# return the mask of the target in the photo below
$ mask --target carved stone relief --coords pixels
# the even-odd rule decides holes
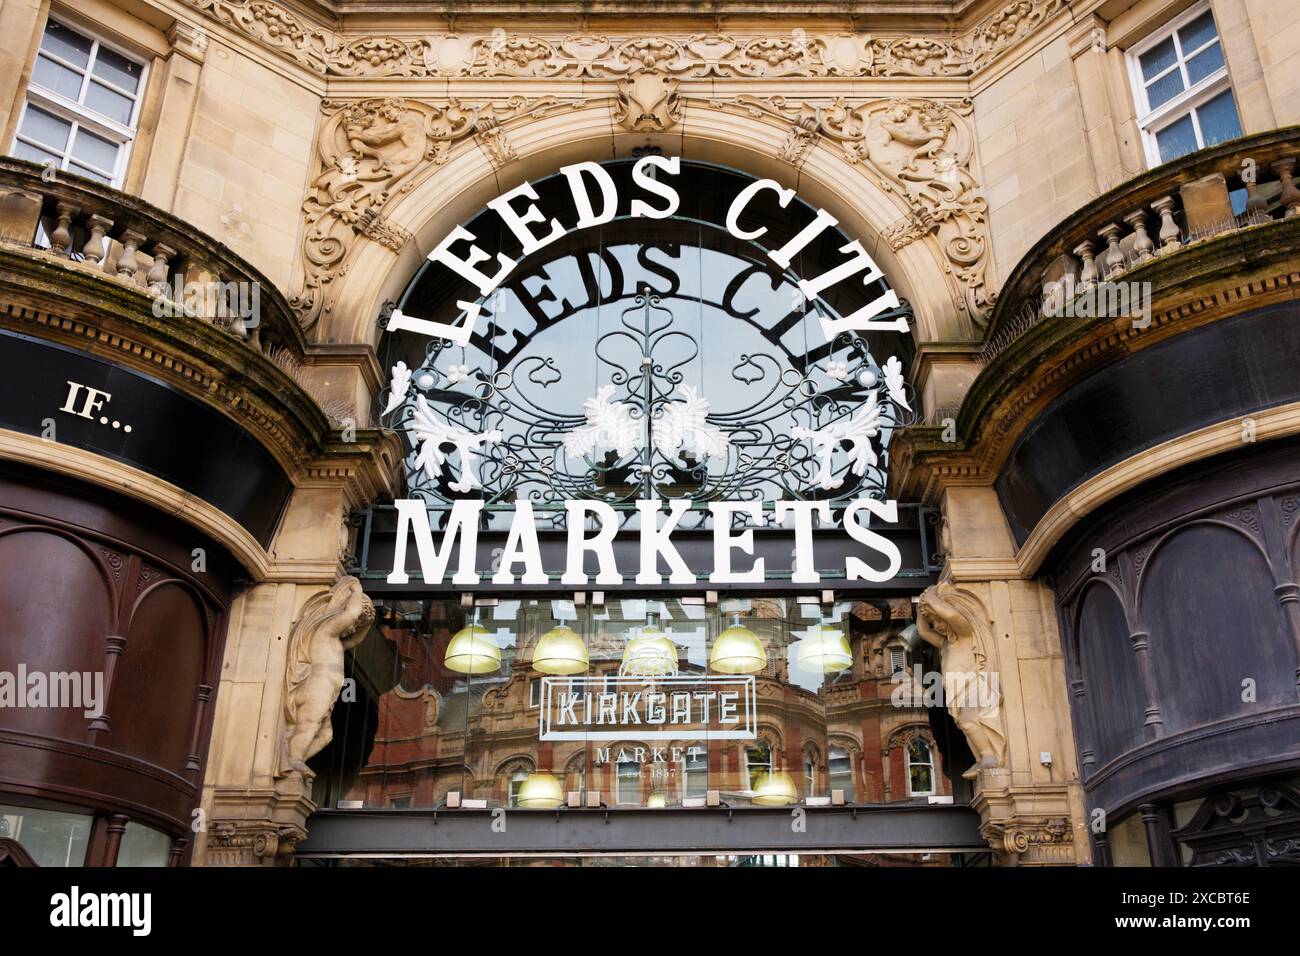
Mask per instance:
[[[289,300],[306,329],[312,327],[331,306],[329,284],[346,271],[345,258],[359,235],[397,251],[411,236],[383,218],[382,210],[393,197],[414,188],[416,172],[443,164],[453,143],[478,134],[480,144],[497,165],[508,162],[514,153],[502,136],[501,122],[522,116],[539,114],[564,105],[554,97],[527,98],[516,95],[504,101],[468,104],[453,99],[438,104],[394,98],[379,98],[354,101],[322,101],[325,118],[318,137],[319,170],[304,201],[303,276],[298,292]]]
[[[510,34],[498,27],[486,35],[348,36],[316,25],[269,0],[182,0],[187,4],[321,75],[345,77],[464,76],[490,78],[616,78],[652,70],[680,78],[968,76],[984,66],[1001,51],[1068,6],[1066,0],[1014,0],[962,35],[876,37],[863,33],[813,34],[796,27],[786,36],[688,33],[620,37],[587,33],[548,35]]]
[[[895,250],[933,234],[941,249],[948,270],[963,295],[959,305],[982,327],[997,298],[987,275],[988,250],[987,201],[970,170],[974,139],[971,124],[971,100],[889,99],[853,103],[842,98],[800,103],[781,96],[765,98],[743,95],[731,100],[710,100],[709,105],[719,109],[742,110],[752,115],[773,117],[789,124],[790,132],[777,155],[797,166],[820,137],[837,144],[848,162],[868,169],[879,186],[899,198],[907,210],[905,217],[884,233]]]

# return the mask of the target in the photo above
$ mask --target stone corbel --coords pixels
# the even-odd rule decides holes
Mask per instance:
[[[981,815],[981,834],[989,843],[999,864],[1036,866],[1059,865],[1075,865],[1087,861],[1086,835],[1076,840],[1069,790],[1065,784],[1028,787],[1005,787],[1005,775],[994,773],[990,785],[978,793],[972,805]]]

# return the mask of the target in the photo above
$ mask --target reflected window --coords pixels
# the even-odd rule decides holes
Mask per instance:
[[[845,749],[838,747],[832,747],[829,752],[828,767],[829,786],[831,790],[844,790],[845,801],[852,802],[856,801],[851,756]]]
[[[511,807],[518,807],[519,792],[528,776],[528,772],[523,769],[518,769],[511,774],[509,786],[508,799],[508,805]]]
[[[804,770],[806,794],[816,794],[816,765],[814,755],[809,753],[804,756]]]
[[[636,760],[620,760],[616,767],[616,799],[619,804],[639,804],[641,800],[641,770],[640,765]]]
[[[757,782],[762,775],[772,771],[772,751],[770,746],[765,742],[758,746],[746,748],[745,753],[748,787],[751,792],[755,789]]]
[[[1135,47],[1128,53],[1136,107],[1149,165],[1156,166],[1192,152],[1243,135],[1219,35],[1209,3],[1201,3]]]
[[[683,779],[683,796],[690,798],[705,797],[708,787],[708,760],[707,751],[698,747],[692,747],[687,750],[684,762]]]
[[[907,749],[907,764],[909,784],[909,795],[914,796],[925,796],[935,793],[933,760],[931,748],[925,741],[916,738],[909,743]]]
[[[890,671],[891,675],[906,671],[906,652],[904,648],[900,646],[894,646],[889,649],[890,661]]]

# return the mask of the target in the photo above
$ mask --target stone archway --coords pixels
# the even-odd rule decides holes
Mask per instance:
[[[920,341],[968,340],[975,335],[993,301],[983,197],[974,179],[969,100],[899,99],[794,103],[779,97],[700,98],[676,95],[676,81],[665,81],[646,94],[646,75],[623,80],[616,95],[569,99],[547,96],[469,106],[390,98],[327,103],[317,147],[321,169],[305,204],[304,272],[292,303],[319,341],[374,343],[380,334],[375,322],[384,301],[396,298],[428,252],[452,226],[468,219],[493,197],[526,180],[548,175],[566,163],[630,156],[636,148],[652,147],[667,154],[730,166],[796,189],[802,198],[833,213],[846,233],[860,240],[916,314],[916,335]]]

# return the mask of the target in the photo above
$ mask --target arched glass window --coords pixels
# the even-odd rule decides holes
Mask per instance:
[[[487,499],[488,528],[504,528],[515,501],[529,499],[540,518],[562,525],[564,500],[593,497],[610,503],[634,527],[636,498],[690,497],[697,506],[680,526],[706,525],[708,500],[882,497],[893,428],[912,421],[916,400],[901,377],[913,351],[909,334],[885,330],[827,332],[827,324],[861,309],[889,290],[882,276],[862,273],[806,300],[798,285],[850,260],[843,248],[854,240],[832,225],[780,268],[769,256],[815,219],[816,211],[796,198],[782,209],[773,190],[756,191],[740,223],[755,239],[739,240],[724,227],[730,202],[753,179],[731,169],[684,161],[673,183],[683,200],[670,219],[630,218],[630,199],[648,197],[631,183],[631,162],[603,164],[618,186],[620,207],[613,221],[572,232],[527,256],[495,210],[486,210],[465,225],[480,246],[520,261],[488,297],[440,263],[425,263],[397,303],[402,313],[445,324],[466,324],[469,305],[481,312],[465,346],[400,330],[386,337],[386,365],[405,364],[382,399],[387,424],[408,434],[408,485],[435,509],[461,496]],[[536,181],[536,207],[568,228],[575,220],[566,176]],[[875,319],[910,315],[906,302]]]
[[[935,779],[932,752],[930,746],[920,738],[914,738],[908,745],[906,753],[909,785],[909,795],[914,796],[927,796],[935,793]]]

